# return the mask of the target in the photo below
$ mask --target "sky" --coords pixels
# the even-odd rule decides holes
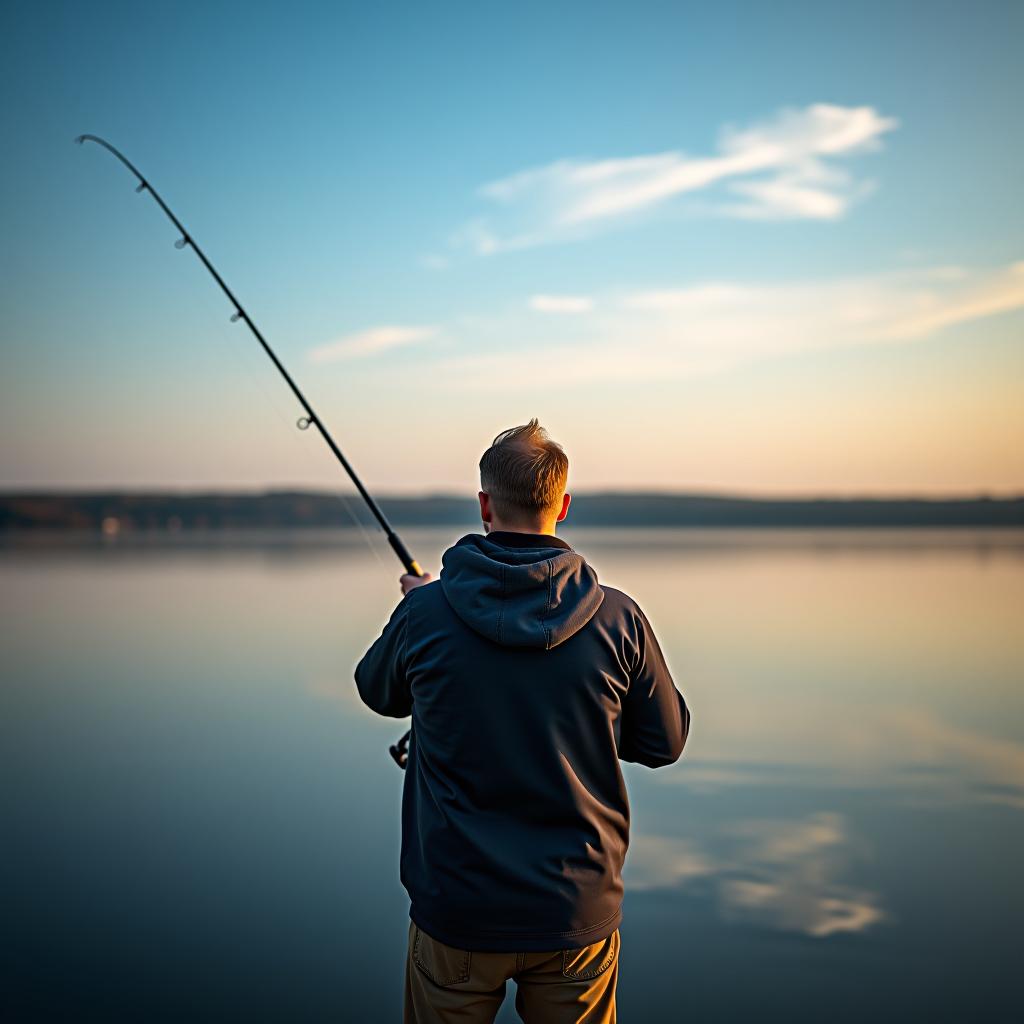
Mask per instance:
[[[498,431],[537,415],[570,454],[570,487],[799,495],[1024,493],[1024,144],[1020,130],[1024,5],[1012,2],[442,4],[8,3],[0,16],[2,107],[0,294],[0,487],[8,489],[347,487],[316,434],[294,428],[301,409],[193,253],[174,249],[175,229],[110,153],[72,140],[88,131],[120,148],[170,204],[266,336],[371,489],[388,493],[476,491],[478,456]]]

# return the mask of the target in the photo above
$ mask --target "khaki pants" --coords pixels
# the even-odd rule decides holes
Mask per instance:
[[[521,952],[497,953],[459,950],[436,941],[411,922],[406,970],[404,1024],[491,1024],[505,996],[506,982],[511,978],[517,982],[516,1009],[524,1024],[613,1024],[616,1020],[615,997],[620,939],[618,929],[608,937],[584,948],[546,952]]]

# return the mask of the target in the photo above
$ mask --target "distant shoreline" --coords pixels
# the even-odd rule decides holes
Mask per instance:
[[[335,492],[295,491],[239,492],[18,492],[0,493],[0,533],[91,532],[102,535],[233,530],[326,529],[373,525],[373,520],[357,496]],[[575,494],[571,514],[573,527],[807,528],[1024,528],[1024,496],[943,498],[757,498],[725,495],[599,492]],[[438,526],[475,527],[480,523],[473,496],[434,495],[421,497],[381,496],[379,505],[396,527]]]

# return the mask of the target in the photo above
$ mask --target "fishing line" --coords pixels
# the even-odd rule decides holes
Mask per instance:
[[[138,179],[137,194],[147,190],[179,232],[181,237],[174,243],[177,249],[191,248],[217,283],[233,307],[231,323],[244,322],[288,385],[304,412],[295,425],[302,431],[315,427],[326,444],[349,477],[385,535],[391,547],[407,572],[412,575],[421,576],[423,572],[387,519],[315,411],[253,321],[194,239],[149,182],[120,151],[100,137],[85,133],[74,140],[79,144],[91,141],[108,150]]]
[[[391,547],[408,574],[422,577],[423,572],[362,482],[326,427],[242,305],[233,294],[220,275],[190,234],[149,182],[120,151],[100,137],[84,133],[74,140],[79,144],[91,141],[105,148],[123,164],[138,180],[137,193],[148,192],[180,233],[180,237],[174,244],[177,249],[191,248],[214,279],[233,307],[231,323],[244,322],[285,381],[305,413],[297,421],[296,425],[303,432],[314,426],[349,477],[380,527],[384,532]],[[389,748],[391,756],[401,768],[405,769],[408,758],[408,745],[411,733],[407,732],[398,742]],[[376,548],[370,543],[371,549],[380,562]],[[362,531],[362,526],[353,514],[353,519]],[[339,494],[343,505],[348,509],[344,498]]]
[[[235,367],[240,367],[245,376],[265,400],[274,413],[288,429],[283,434],[301,455],[306,464],[320,472],[320,464],[310,451],[291,430],[292,421],[277,396],[270,391],[248,360],[250,349],[243,352],[236,337],[231,337],[225,346],[204,347],[203,351],[208,353],[211,348],[217,353],[217,359],[222,367],[228,366],[224,351],[231,351]],[[328,490],[327,497],[338,502],[370,551],[378,565],[384,565],[378,546],[353,507],[349,498],[342,491]]]

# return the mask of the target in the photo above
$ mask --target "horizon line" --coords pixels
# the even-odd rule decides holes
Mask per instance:
[[[823,492],[789,493],[707,489],[601,488],[568,491],[575,498],[601,498],[688,499],[775,502],[820,502],[824,501],[865,502],[907,502],[1024,501],[1024,487],[1017,491],[999,492],[988,490],[949,492]],[[325,496],[359,496],[347,488],[319,488],[279,485],[271,485],[255,488],[151,487],[136,488],[115,485],[96,487],[75,486],[34,488],[0,487],[0,498],[46,498],[103,496],[140,497],[212,497]],[[380,501],[474,500],[477,493],[454,490],[424,490],[417,492],[379,491],[373,496]]]

